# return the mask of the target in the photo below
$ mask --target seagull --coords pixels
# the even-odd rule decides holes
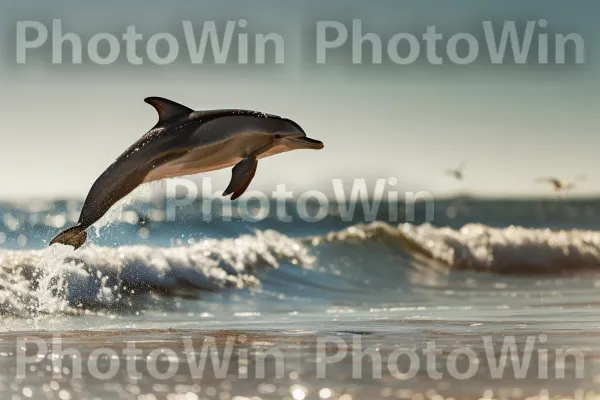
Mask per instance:
[[[447,169],[446,171],[446,175],[454,177],[457,181],[462,181],[464,177],[464,170],[465,166],[463,162],[457,168],[453,169]]]
[[[561,180],[555,177],[550,177],[540,178],[536,179],[536,182],[547,183],[551,184],[553,187],[555,192],[567,191],[573,189],[576,181],[581,181],[585,180],[585,176],[576,177],[574,181],[567,181]]]

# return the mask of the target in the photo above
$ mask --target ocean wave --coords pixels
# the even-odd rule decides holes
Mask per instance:
[[[152,292],[166,293],[170,295],[195,296],[202,292],[219,290],[223,288],[247,288],[260,285],[260,279],[254,274],[258,269],[277,268],[282,261],[309,267],[314,262],[306,247],[278,231],[256,231],[254,235],[243,235],[234,239],[207,239],[193,245],[170,248],[156,248],[145,246],[126,246],[113,248],[88,245],[76,251],[67,246],[55,245],[48,249],[23,251],[0,250],[0,313],[24,316],[40,313],[76,313],[96,307],[106,307],[114,309],[125,306],[137,295]]]
[[[318,263],[312,253],[327,253],[327,259],[344,258],[348,254],[356,254],[356,248],[352,251],[346,246],[361,246],[374,241],[394,251],[399,251],[418,261],[418,265],[455,270],[480,271],[501,274],[539,274],[570,275],[600,271],[600,231],[534,229],[519,227],[496,228],[480,224],[468,224],[459,229],[404,223],[396,226],[381,222],[353,226],[326,235],[294,239],[274,230],[258,231],[231,239],[205,239],[190,245],[167,248],[144,246],[103,247],[87,245],[76,251],[60,245],[40,250],[0,250],[0,314],[22,316],[53,313],[83,313],[98,308],[129,312],[136,307],[144,309],[152,307],[145,295],[159,293],[161,298],[182,297],[201,297],[203,293],[219,291],[226,288],[239,289],[260,287],[260,271],[277,268],[283,263],[309,268]],[[378,247],[364,247],[366,260],[378,259]],[[369,274],[379,274],[375,267],[363,272]],[[397,268],[410,268],[406,263]],[[141,298],[141,306],[134,303]],[[332,242],[337,242],[336,246],[328,246]],[[342,279],[345,271],[339,271]]]
[[[378,240],[407,253],[421,261],[429,261],[453,269],[480,271],[502,274],[554,274],[561,275],[576,274],[584,272],[600,272],[600,232],[587,230],[563,230],[535,229],[513,226],[502,228],[496,228],[480,224],[468,224],[457,230],[446,227],[436,227],[429,224],[417,225],[406,223],[395,226],[380,222],[375,222],[370,224],[358,225],[310,240],[314,244],[332,241],[342,241],[350,244],[367,240]]]

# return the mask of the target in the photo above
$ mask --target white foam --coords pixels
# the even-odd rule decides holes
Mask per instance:
[[[125,299],[137,294],[154,290],[165,293],[198,293],[202,291],[214,291],[227,287],[245,288],[260,285],[260,279],[252,274],[258,268],[277,268],[282,260],[309,267],[313,261],[306,248],[293,239],[275,231],[265,231],[250,235],[244,235],[235,239],[210,239],[188,246],[169,248],[154,248],[146,246],[128,246],[112,248],[89,245],[73,252],[64,248],[27,251],[0,251],[0,312],[22,316],[34,313],[77,312],[76,307],[120,307]]]
[[[584,270],[600,271],[600,231],[533,229],[518,227],[495,228],[480,224],[467,224],[459,230],[446,227],[437,227],[427,224],[417,226],[406,222],[396,227],[380,222],[376,222],[366,225],[358,225],[316,240],[330,240],[357,241],[373,239],[385,239],[387,243],[393,243],[415,256],[423,256],[452,268],[485,271],[499,273],[544,273],[561,274],[578,273]]]

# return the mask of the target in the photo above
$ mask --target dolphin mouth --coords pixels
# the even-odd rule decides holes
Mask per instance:
[[[295,136],[291,137],[287,137],[286,139],[294,142],[300,143],[305,147],[309,149],[320,149],[324,148],[324,144],[320,141],[304,136]]]

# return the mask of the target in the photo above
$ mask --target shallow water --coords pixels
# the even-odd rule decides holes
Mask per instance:
[[[272,206],[269,216],[255,223],[242,219],[233,204],[231,221],[223,221],[230,209],[213,205],[211,221],[203,221],[202,202],[177,210],[177,220],[166,221],[166,206],[158,200],[126,204],[97,230],[90,233],[90,243],[78,250],[44,247],[54,235],[77,220],[80,201],[33,201],[0,204],[0,305],[0,363],[5,371],[0,380],[0,387],[20,398],[151,398],[230,398],[237,396],[268,398],[379,398],[462,397],[591,396],[600,382],[598,359],[600,260],[600,200],[520,200],[503,201],[460,198],[436,202],[433,215],[424,205],[417,205],[413,216],[405,204],[382,204],[374,219],[359,209],[351,216],[333,207],[321,222],[306,222],[294,213],[296,203],[287,204],[293,223],[279,221]],[[22,344],[26,335],[38,337],[52,354],[52,337],[59,335],[62,346],[78,350],[84,363],[94,360],[93,350],[105,347],[114,349],[121,364],[113,380],[97,380],[85,366],[82,379],[75,379],[72,368],[53,370],[51,353],[29,363],[25,379],[15,379],[21,346],[30,354],[37,350]],[[208,369],[201,377],[191,375],[185,354],[187,336],[197,352],[213,338],[222,356],[230,337],[234,342],[229,369],[223,377]],[[179,367],[175,375],[160,380],[150,375],[146,361],[154,349],[174,351],[158,361],[164,371],[170,358]],[[509,352],[506,369],[498,372],[493,359],[514,343],[520,362],[530,356],[530,365],[515,373]],[[283,376],[275,377],[277,362],[267,356],[265,379],[255,378],[260,369],[253,360],[270,348],[282,351]],[[144,350],[137,360],[143,377],[133,380],[124,365],[128,357],[120,352],[130,342]],[[440,351],[434,363],[428,362],[425,350],[432,344]],[[345,356],[334,362],[337,346],[347,347]],[[353,359],[351,349],[368,353],[365,357]],[[373,365],[381,365],[381,379],[373,376]],[[318,365],[327,365],[324,377],[318,376]],[[240,377],[240,365],[244,367],[250,378]],[[110,367],[110,358],[97,361]]]

